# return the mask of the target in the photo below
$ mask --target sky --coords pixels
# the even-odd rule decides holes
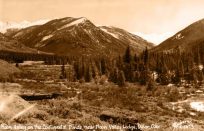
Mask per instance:
[[[204,0],[0,0],[0,26],[10,23],[29,25],[29,22],[39,23],[39,19],[42,23],[52,19],[66,17],[85,17],[92,21],[96,25],[103,25],[114,26],[125,29],[130,32],[141,36],[151,42],[158,44],[169,37],[190,24],[200,19],[204,18]]]

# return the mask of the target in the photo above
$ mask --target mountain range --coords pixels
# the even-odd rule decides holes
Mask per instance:
[[[204,19],[198,21],[190,25],[184,29],[180,31],[157,46],[152,43],[147,41],[142,38],[127,31],[126,30],[111,26],[97,26],[88,19],[83,17],[78,18],[68,17],[63,18],[51,20],[44,24],[40,25],[35,25],[31,26],[21,29],[13,29],[8,30],[5,34],[0,33],[0,50],[4,50],[36,52],[38,51],[57,54],[58,55],[66,55],[89,56],[96,56],[100,55],[113,56],[121,54],[125,51],[129,45],[133,53],[138,54],[147,48],[154,52],[171,52],[178,49],[182,51],[186,51],[191,50],[193,46],[197,46],[201,43],[204,43]]]
[[[122,29],[114,27],[98,26],[94,25],[91,21],[84,17],[78,18],[67,17],[65,18],[52,20],[42,25],[38,25],[11,32],[7,35],[12,38],[17,40],[24,45],[28,47],[43,51],[48,52],[54,53],[60,55],[81,55],[85,56],[96,55],[117,55],[123,53],[128,46],[132,47],[133,52],[137,54],[141,53],[146,47],[149,49],[153,47],[153,44],[145,40],[138,36],[132,34]]]
[[[204,19],[202,19],[188,26],[174,35],[163,42],[157,46],[152,49],[152,51],[157,52],[171,52],[178,49],[183,52],[189,51],[193,48],[192,47],[200,46],[199,45],[204,42]]]
[[[20,43],[19,42],[19,41],[12,38],[4,35],[5,34],[0,33],[0,50],[3,50],[17,52],[32,53],[37,53],[37,50],[35,49],[30,48]]]

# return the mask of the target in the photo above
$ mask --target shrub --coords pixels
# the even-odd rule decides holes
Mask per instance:
[[[79,83],[85,83],[85,79],[83,78],[82,77],[79,81]]]
[[[104,75],[102,75],[99,81],[100,84],[103,85],[104,85],[107,80],[107,77]]]
[[[71,108],[73,108],[75,110],[81,111],[82,109],[82,105],[80,103],[76,103],[76,102],[72,104]]]
[[[43,112],[37,112],[34,117],[36,118],[44,121],[48,119],[48,114]]]
[[[163,107],[163,103],[162,100],[160,100],[157,102],[157,106],[162,107]]]
[[[172,102],[173,102],[177,101],[180,97],[180,95],[178,89],[176,87],[172,87],[170,91],[167,95],[167,99]]]
[[[148,82],[147,87],[147,91],[152,91],[155,87],[155,83],[151,78]]]

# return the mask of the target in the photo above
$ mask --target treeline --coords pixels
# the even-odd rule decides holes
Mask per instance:
[[[126,82],[135,83],[139,83],[142,85],[147,85],[149,90],[153,89],[156,82],[162,85],[174,84],[188,86],[201,87],[203,83],[204,76],[203,75],[204,71],[203,67],[204,63],[204,43],[200,43],[199,46],[192,47],[192,50],[184,52],[179,48],[178,48],[173,52],[167,52],[153,53],[146,49],[139,55],[132,51],[129,46],[124,53],[117,57],[107,57],[103,56],[99,57],[86,57],[66,56],[62,56],[43,54],[20,53],[5,51],[0,51],[0,58],[5,60],[17,63],[22,62],[26,60],[41,61],[45,61],[46,64],[57,64],[62,65],[61,74],[61,79],[66,79],[66,75],[65,64],[72,65],[73,69],[73,78],[70,79],[73,81],[89,82],[92,81],[99,82],[100,80],[105,81],[109,81],[119,85],[120,87],[125,86]]]
[[[125,83],[128,82],[134,83],[136,82],[142,85],[147,85],[150,90],[154,87],[155,83],[158,83],[162,85],[167,85],[171,83],[177,85],[181,86],[186,86],[190,87],[192,86],[197,87],[201,87],[203,83],[204,77],[203,75],[204,71],[203,67],[204,63],[204,44],[200,44],[200,46],[194,47],[192,48],[193,50],[187,52],[183,52],[178,49],[173,53],[168,53],[164,52],[160,53],[149,53],[149,50],[145,50],[139,55],[134,54],[134,52],[131,52],[131,48],[127,46],[126,52],[122,55],[115,58],[100,58],[93,60],[86,61],[83,59],[76,61],[73,65],[77,80],[83,80],[88,82],[101,76],[105,75],[108,79],[108,80],[117,84],[120,86],[125,86]]]
[[[65,64],[70,63],[76,59],[78,59],[77,57],[73,56],[63,56],[52,54],[48,54],[26,53],[19,52],[7,51],[1,50],[0,53],[0,59],[7,60],[5,61],[16,63],[22,63],[24,61],[43,61],[47,64],[52,65],[56,64],[57,65],[61,65],[65,63]]]
[[[164,52],[158,53],[154,53],[150,55],[150,60],[149,65],[150,63],[151,70],[155,71],[158,75],[157,83],[158,82],[164,85],[171,83],[179,85],[190,86],[198,87],[202,86],[204,77],[203,75],[204,71],[203,67],[204,63],[204,44],[203,42],[198,45],[200,46],[194,46],[188,51],[183,52],[181,48],[176,48],[178,49],[173,52],[169,53]]]
[[[149,68],[149,53],[147,49],[139,56],[135,54],[133,56],[130,47],[127,47],[125,54],[117,57],[118,58],[111,58],[103,57],[95,59],[82,59],[84,58],[78,59],[79,60],[73,62],[73,67],[75,74],[75,80],[89,82],[93,80],[97,81],[99,78],[103,78],[120,86],[125,86],[125,82],[130,82],[135,83],[133,82],[138,82],[143,85],[150,84],[150,86],[153,81],[153,80],[151,72]]]

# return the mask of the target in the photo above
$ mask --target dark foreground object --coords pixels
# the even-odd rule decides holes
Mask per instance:
[[[60,96],[62,96],[62,94],[58,93],[54,93],[50,94],[36,94],[38,95],[34,94],[30,95],[31,94],[24,94],[19,96],[25,100],[30,101],[40,100],[47,99],[54,99]]]
[[[138,124],[138,120],[134,119],[127,118],[123,118],[116,116],[114,116],[106,114],[101,114],[100,116],[100,120],[108,122],[112,121],[110,122],[113,124],[121,124],[127,126],[128,126],[130,127],[126,130],[131,131],[141,131],[143,130],[139,129]]]

